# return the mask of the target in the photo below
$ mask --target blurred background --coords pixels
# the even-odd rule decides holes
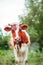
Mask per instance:
[[[10,23],[20,23],[27,24],[29,27],[27,31],[30,36],[31,44],[29,50],[28,57],[29,65],[43,65],[43,0],[0,0],[0,65],[14,65],[15,63],[14,55],[13,54],[13,50],[10,49],[9,42],[11,33],[6,33],[4,30],[5,25],[9,24]]]

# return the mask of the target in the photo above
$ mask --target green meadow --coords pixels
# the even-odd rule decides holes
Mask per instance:
[[[0,50],[0,65],[15,65],[15,60],[14,55],[12,50]],[[43,65],[43,51],[42,53],[38,52],[34,52],[32,51],[28,53],[28,65]]]

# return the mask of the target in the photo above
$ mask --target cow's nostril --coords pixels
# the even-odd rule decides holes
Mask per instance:
[[[15,38],[15,40],[19,42],[20,41],[22,40],[19,38]]]
[[[19,43],[21,41],[20,37],[19,39]]]

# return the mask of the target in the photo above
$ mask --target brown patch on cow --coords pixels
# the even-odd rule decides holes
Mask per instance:
[[[20,39],[21,37],[21,42],[24,43],[28,43],[28,38],[26,34],[24,33],[26,32],[20,31],[18,32]]]
[[[12,31],[12,37],[15,38],[16,36],[16,35],[15,31]]]

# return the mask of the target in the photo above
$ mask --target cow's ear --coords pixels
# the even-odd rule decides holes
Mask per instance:
[[[20,27],[24,30],[27,30],[28,29],[28,25],[23,25]]]
[[[5,27],[4,30],[8,32],[12,29],[9,27]]]

